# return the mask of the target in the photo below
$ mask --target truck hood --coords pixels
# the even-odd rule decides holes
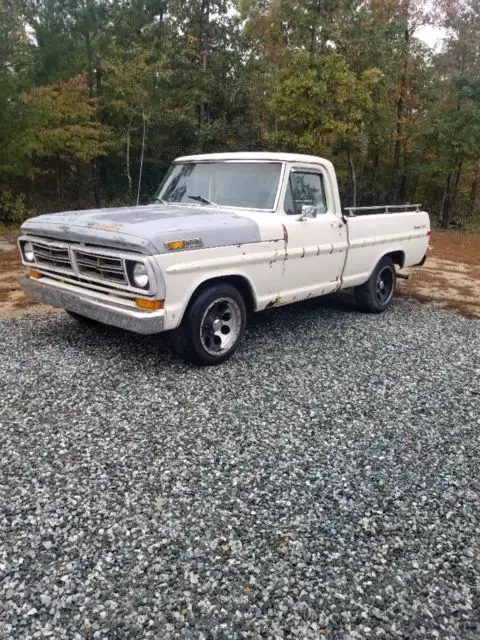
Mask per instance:
[[[111,247],[116,249],[137,251],[152,255],[166,252],[165,244],[174,240],[195,241],[195,245],[207,248],[282,239],[283,235],[282,225],[276,216],[268,213],[260,214],[244,214],[226,209],[215,209],[208,207],[188,207],[155,204],[146,206],[114,208],[46,214],[27,220],[21,227],[25,233],[67,241]],[[260,230],[261,220],[266,222]]]

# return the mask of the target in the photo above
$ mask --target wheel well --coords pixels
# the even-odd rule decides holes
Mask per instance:
[[[399,250],[400,251],[396,251],[386,254],[386,255],[391,258],[394,263],[395,264],[399,266],[399,268],[403,268],[403,267],[405,263],[405,254],[404,252]]]
[[[194,291],[191,296],[185,313],[191,305],[196,296],[210,286],[215,284],[226,283],[233,285],[239,291],[243,298],[247,311],[250,312],[255,309],[255,297],[250,283],[245,277],[237,275],[226,275],[228,276],[223,276],[212,278],[201,283]]]

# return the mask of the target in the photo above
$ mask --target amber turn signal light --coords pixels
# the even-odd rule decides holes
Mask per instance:
[[[38,273],[40,272],[34,270],[30,270],[29,272],[29,276],[32,278],[37,279],[41,278],[41,273]]]
[[[151,310],[156,310],[163,309],[164,305],[164,300],[156,300],[144,299],[140,298],[135,300],[136,306],[142,309]]]
[[[166,246],[167,246],[168,250],[179,250],[185,248],[186,243],[184,242],[186,241],[174,241],[168,242]]]

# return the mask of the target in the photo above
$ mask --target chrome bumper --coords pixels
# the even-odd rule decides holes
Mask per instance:
[[[28,296],[42,303],[74,312],[101,323],[143,334],[154,334],[164,331],[164,311],[145,311],[128,308],[122,305],[98,300],[86,293],[73,291],[28,277],[21,277],[20,282],[23,289]]]

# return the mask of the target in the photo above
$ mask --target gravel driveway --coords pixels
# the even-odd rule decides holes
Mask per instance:
[[[348,297],[275,310],[253,318],[245,343],[235,358],[219,368],[191,369],[171,355],[166,339],[140,337],[111,329],[80,327],[65,314],[0,321],[0,447],[0,638],[156,638],[220,639],[251,638],[441,638],[478,639],[480,635],[480,321],[402,300],[380,317],[356,314]]]

